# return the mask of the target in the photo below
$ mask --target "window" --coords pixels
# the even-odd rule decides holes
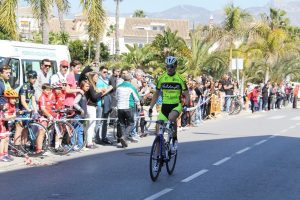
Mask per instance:
[[[12,88],[18,88],[16,87],[20,86],[20,76],[19,78],[20,70],[20,61],[17,59],[12,58],[11,60],[10,58],[9,64],[11,67],[12,68],[11,75],[9,82]]]
[[[2,57],[0,57],[0,66],[7,64],[8,58]]]
[[[143,48],[144,45],[140,43],[138,45],[139,48]]]
[[[22,60],[23,72],[24,72],[23,75],[24,82],[28,81],[27,80],[27,72],[31,70],[33,70],[37,72],[40,71],[40,62],[42,61],[38,60]],[[57,69],[56,65],[57,67],[56,61],[51,61],[51,66],[52,66],[49,72],[52,76],[52,74],[56,73],[56,70],[53,69]]]
[[[153,26],[152,29],[153,30],[155,31],[159,29],[158,28],[157,26]]]

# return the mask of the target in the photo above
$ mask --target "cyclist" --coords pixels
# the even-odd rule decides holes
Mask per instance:
[[[149,115],[152,115],[152,110],[157,101],[161,90],[162,94],[162,104],[161,111],[158,116],[158,120],[168,121],[173,127],[174,132],[173,139],[173,146],[171,147],[173,151],[176,151],[178,145],[177,136],[177,129],[176,120],[179,116],[182,110],[181,99],[181,95],[185,95],[187,104],[189,101],[189,93],[187,87],[185,78],[176,71],[177,66],[178,62],[175,56],[169,56],[165,59],[166,69],[167,71],[160,76],[157,81],[156,87],[156,91],[151,101],[149,111]]]
[[[20,88],[19,93],[20,101],[19,105],[19,109],[20,111],[24,111],[33,112],[35,117],[36,115],[37,117],[37,106],[35,96],[35,92],[34,85],[37,79],[37,72],[35,71],[30,70],[27,74],[27,82]],[[14,138],[14,144],[16,148],[16,149],[20,150],[21,138],[21,134],[23,130],[23,123],[21,123],[25,121],[21,121],[17,123],[16,124],[16,130]],[[31,114],[27,113],[25,113],[18,116],[21,118],[29,118]],[[16,153],[17,156],[22,156],[17,153],[16,151]]]
[[[0,131],[0,161],[4,162],[8,162],[13,160],[12,156],[8,154],[9,134],[8,120],[10,120],[16,117],[16,102],[18,98],[18,95],[16,91],[12,89],[8,89],[4,91],[4,97],[8,98],[7,99],[7,103],[4,104],[4,109],[3,107],[4,112],[3,115],[5,116],[1,116]]]

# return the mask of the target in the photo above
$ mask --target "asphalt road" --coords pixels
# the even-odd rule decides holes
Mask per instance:
[[[130,144],[130,147],[124,150],[115,147],[101,146],[97,150],[69,156],[48,158],[54,165],[43,167],[19,167],[14,170],[0,170],[0,199],[29,199],[33,200],[56,199],[126,199],[130,200],[139,199],[173,199],[230,200],[287,200],[300,199],[300,110],[287,109],[264,113],[242,114],[237,116],[208,121],[196,128],[192,128],[179,133],[179,153],[176,168],[173,175],[169,176],[164,168],[157,182],[153,183],[149,175],[149,157],[150,147],[154,137],[149,135],[137,144]]]

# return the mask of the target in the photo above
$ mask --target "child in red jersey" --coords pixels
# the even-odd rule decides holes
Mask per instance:
[[[3,115],[1,116],[0,125],[0,161],[5,162],[9,162],[13,160],[12,156],[8,154],[9,134],[9,129],[7,123],[7,121],[15,118],[16,116],[16,101],[18,97],[18,93],[14,90],[13,89],[9,89],[4,91],[4,95],[7,99],[7,103],[3,105]]]
[[[53,88],[53,99],[55,102],[55,107],[54,105],[55,110],[61,110],[65,108],[65,99],[66,93],[65,95],[65,90],[63,90],[63,87],[61,83],[57,84],[54,84],[50,86]]]
[[[53,96],[52,89],[52,87],[47,83],[46,83],[42,85],[42,93],[38,101],[38,105],[41,112],[42,116],[46,118],[41,121],[41,124],[45,126],[46,128],[48,125],[48,121],[52,121],[53,119],[56,115],[57,114],[53,112],[53,108],[55,107],[55,100]],[[40,129],[36,140],[36,153],[39,154],[43,151],[42,146],[45,135],[45,134],[44,130]]]

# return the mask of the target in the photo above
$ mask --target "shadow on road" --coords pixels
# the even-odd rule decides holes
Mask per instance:
[[[182,183],[180,181],[204,168],[207,169],[211,168],[213,163],[225,157],[231,156],[238,160],[239,158],[236,152],[246,147],[252,147],[251,151],[244,153],[256,153],[256,150],[266,148],[266,146],[275,146],[278,150],[283,151],[295,145],[299,145],[299,138],[286,137],[278,136],[270,139],[270,135],[224,139],[180,143],[178,159],[174,175],[168,176],[164,168],[157,183],[152,183],[149,176],[149,159],[150,147],[123,150],[96,154],[68,160],[60,162],[52,166],[28,168],[14,171],[4,172],[0,174],[0,182],[1,194],[1,199],[7,199],[11,200],[18,199],[102,199],[143,199],[166,188],[170,188]],[[268,140],[262,144],[257,145],[261,140]],[[199,134],[218,134],[214,133],[200,133]]]

